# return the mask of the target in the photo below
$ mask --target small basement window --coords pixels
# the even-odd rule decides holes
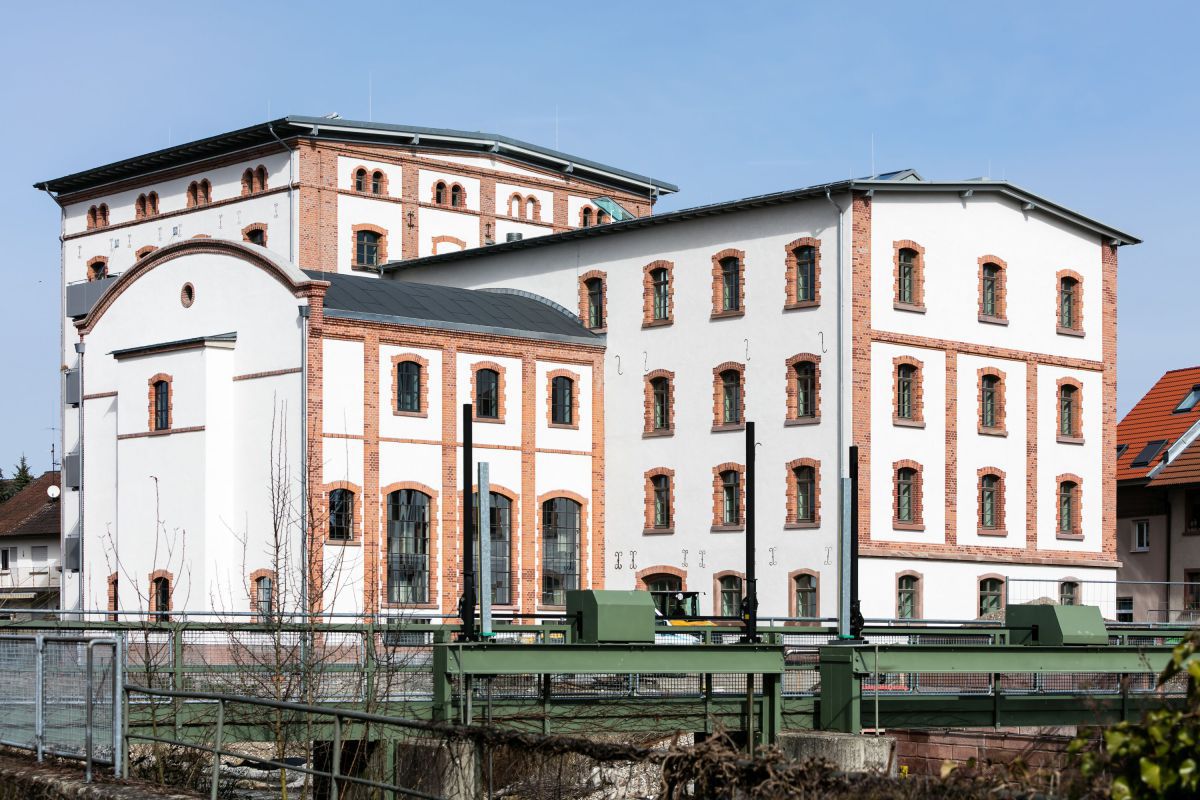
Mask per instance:
[[[1194,410],[1200,402],[1200,384],[1192,387],[1181,403],[1175,408],[1175,413],[1182,413]]]
[[[1131,466],[1136,467],[1147,466],[1152,462],[1167,443],[1167,440],[1155,440],[1147,443],[1140,453],[1132,461]]]

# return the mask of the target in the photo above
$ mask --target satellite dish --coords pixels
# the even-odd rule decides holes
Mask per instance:
[[[60,495],[60,488],[56,485],[52,485],[47,488],[47,494],[50,499],[57,499]]]

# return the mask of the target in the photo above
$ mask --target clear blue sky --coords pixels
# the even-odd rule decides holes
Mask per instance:
[[[374,120],[493,131],[552,146],[564,150],[676,182],[683,190],[659,206],[670,209],[869,173],[872,132],[878,170],[912,167],[932,178],[1001,177],[1146,239],[1120,251],[1119,410],[1123,414],[1165,370],[1200,363],[1194,325],[1199,306],[1195,233],[1200,74],[1194,59],[1200,12],[1184,3],[833,3],[683,2],[377,4],[319,3],[44,3],[11,5],[0,33],[4,122],[0,129],[0,223],[5,248],[0,313],[5,390],[0,395],[0,464],[6,471],[23,451],[37,470],[46,469],[58,419],[58,209],[30,186],[33,182],[291,113],[368,118],[370,82]]]

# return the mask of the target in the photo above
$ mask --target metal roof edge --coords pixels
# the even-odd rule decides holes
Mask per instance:
[[[495,336],[567,343],[602,348],[606,345],[606,337],[600,333],[589,336],[576,336],[466,323],[459,323],[411,317],[334,309],[325,309],[324,315],[327,317],[441,330],[451,330]]]
[[[108,354],[118,359],[148,355],[164,350],[185,349],[196,348],[211,345],[222,347],[232,346],[237,340],[237,332],[227,332],[227,333],[196,337],[115,350]]]
[[[478,290],[484,292],[517,296],[536,301],[549,307],[567,317],[574,322],[579,323],[579,315],[554,301],[541,295],[517,288],[503,287],[485,287]]]
[[[1176,438],[1172,444],[1168,446],[1165,452],[1165,458],[1160,458],[1158,462],[1145,476],[1152,481],[1163,470],[1173,462],[1177,456],[1189,447],[1200,435],[1200,419],[1197,419],[1186,431]]]

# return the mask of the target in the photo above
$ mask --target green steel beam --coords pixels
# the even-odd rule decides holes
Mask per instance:
[[[826,654],[848,649],[853,652],[853,671],[859,675],[882,673],[1065,673],[1091,672],[1122,673],[1157,673],[1170,660],[1171,648],[1166,646],[1146,647],[1109,645],[1091,647],[995,646],[957,646],[953,647],[926,645],[852,646],[835,645],[820,648],[821,659],[825,660]]]
[[[748,645],[667,646],[620,644],[527,645],[523,644],[451,644],[435,647],[435,674],[444,658],[446,674],[461,675],[638,673],[669,674],[726,673],[783,674],[785,667],[782,649],[774,646]]]

